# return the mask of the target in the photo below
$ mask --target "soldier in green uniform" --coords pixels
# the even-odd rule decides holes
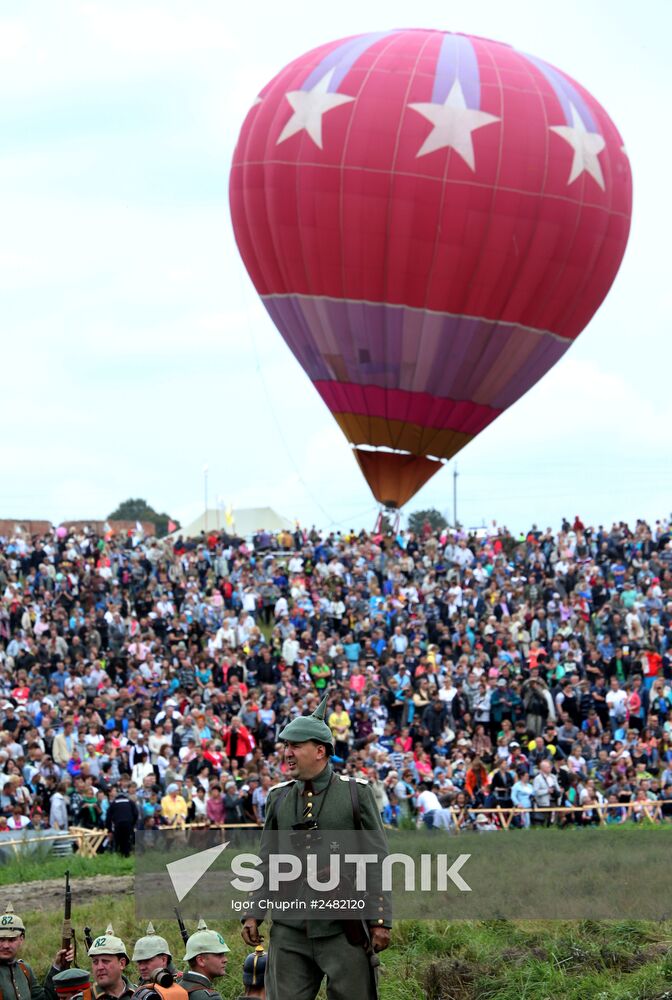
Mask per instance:
[[[378,919],[369,922],[369,949],[349,942],[342,922],[337,920],[304,921],[282,915],[274,916],[271,929],[266,978],[267,1000],[314,1000],[326,975],[328,1000],[374,1000],[377,992],[372,966],[377,960],[374,954],[389,947],[391,926],[381,897]],[[353,800],[349,778],[334,773],[329,758],[334,749],[332,733],[325,721],[327,702],[326,696],[311,717],[295,718],[278,735],[285,744],[284,758],[291,780],[272,789],[267,799],[265,830],[295,830],[298,822],[310,823],[320,830],[356,830],[382,831],[382,824],[372,791],[364,779],[356,779],[360,815],[356,818],[353,813]],[[244,920],[242,934],[246,943],[254,947],[261,943],[259,920],[250,917]]]
[[[153,924],[149,922],[144,936],[138,939],[135,945],[132,960],[137,966],[140,976],[139,985],[144,985],[154,981],[153,974],[163,969],[167,969],[175,980],[180,980],[183,974],[174,967],[170,950],[167,940],[156,934]],[[160,994],[165,995],[162,989]]]
[[[243,965],[243,983],[245,990],[244,994],[240,996],[237,1000],[246,1000],[246,998],[259,998],[259,1000],[265,1000],[266,996],[265,985],[265,977],[267,957],[262,945],[258,945],[253,953],[247,956]]]
[[[45,1000],[45,993],[43,987],[37,980],[30,966],[19,957],[25,940],[25,926],[22,920],[14,911],[12,905],[8,904],[4,913],[0,915],[0,997],[4,1000]]]
[[[221,996],[213,987],[212,983],[214,979],[224,976],[228,960],[227,955],[229,949],[221,935],[213,930],[209,930],[205,922],[200,920],[197,931],[188,938],[184,960],[189,963],[189,969],[182,977],[180,984],[189,994],[189,1000],[221,1000]]]
[[[126,1000],[131,997],[136,988],[123,973],[129,963],[126,946],[122,940],[114,934],[113,927],[109,924],[104,934],[95,938],[87,954],[91,959],[92,969],[95,982],[93,989],[94,1000]]]

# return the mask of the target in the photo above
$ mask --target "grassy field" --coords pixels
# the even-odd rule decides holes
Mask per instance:
[[[401,922],[394,931],[394,946],[384,955],[380,997],[389,1000],[585,1000],[672,1000],[672,956],[670,952],[672,924],[559,922],[529,924],[506,922],[457,923],[437,922]],[[135,921],[134,900],[130,894],[125,897],[103,897],[77,906],[74,917],[80,940],[79,961],[87,965],[81,942],[81,928],[88,923],[95,933],[102,931],[110,920],[129,947],[145,929]],[[22,913],[28,927],[24,956],[43,975],[58,947],[60,921],[53,912]],[[240,967],[247,951],[241,939],[238,924],[229,923],[218,926],[232,951],[227,977],[217,984],[225,1000],[238,996],[240,984]],[[164,921],[156,929],[168,939],[179,967],[184,951],[176,926]]]
[[[7,885],[44,879],[56,879],[62,877],[67,869],[73,878],[92,877],[99,875],[131,875],[135,872],[133,858],[125,858],[112,854],[101,854],[94,858],[85,858],[74,855],[67,858],[53,858],[41,856],[36,853],[31,855],[20,855],[15,859],[0,866],[0,885]]]
[[[672,922],[649,923],[629,921],[595,922],[515,922],[499,920],[475,922],[419,921],[399,922],[394,929],[393,946],[383,957],[381,1000],[592,1000],[672,1000]],[[136,921],[133,894],[86,899],[85,883],[77,884],[72,915],[80,942],[79,961],[86,966],[81,929],[87,924],[98,934],[110,921],[129,947],[145,928]],[[96,859],[60,859],[36,866],[32,862],[0,869],[0,879],[6,884],[61,874],[69,866],[73,874],[130,874],[131,864],[120,859],[102,856]],[[28,928],[24,957],[42,975],[59,945],[60,917],[53,912],[22,912]],[[246,952],[237,922],[218,925],[232,951],[227,977],[216,984],[225,1000],[230,1000],[240,993],[240,968]],[[184,953],[176,924],[159,922],[156,930],[168,939],[179,967]]]

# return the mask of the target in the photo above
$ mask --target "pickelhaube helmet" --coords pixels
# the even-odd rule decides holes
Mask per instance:
[[[95,938],[92,945],[88,951],[88,956],[93,957],[100,955],[122,955],[128,959],[128,953],[124,942],[114,934],[113,926],[109,924],[106,929],[105,933]]]
[[[279,733],[278,740],[296,743],[312,741],[326,745],[329,755],[334,754],[334,742],[331,730],[325,721],[327,707],[328,695],[325,696],[311,716],[302,716],[294,719]]]
[[[263,948],[263,945],[258,945],[253,953],[249,954],[246,958],[243,965],[243,983],[245,986],[260,987],[264,986],[267,959],[267,955]]]
[[[135,945],[132,957],[133,962],[143,961],[153,958],[158,955],[166,954],[170,958],[172,958],[171,951],[166,939],[156,934],[152,922],[148,922],[145,936],[138,939]]]
[[[201,919],[198,924],[196,932],[189,937],[186,943],[186,951],[183,961],[189,961],[201,954],[222,954],[230,951],[223,938],[218,932],[208,929],[205,921]]]
[[[22,920],[14,911],[12,904],[8,903],[3,914],[0,915],[0,938],[13,938],[25,933],[25,926]]]

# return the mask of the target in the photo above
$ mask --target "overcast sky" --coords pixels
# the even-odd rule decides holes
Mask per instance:
[[[608,298],[575,346],[545,378],[458,456],[458,517],[470,526],[495,520],[516,529],[579,514],[593,523],[667,515],[672,508],[672,352],[669,320],[672,292],[669,251],[672,76],[669,51],[672,5],[666,0],[566,0],[560,5],[518,0],[473,0],[463,4],[417,0],[262,3],[189,2],[0,0],[0,298],[2,313],[2,408],[0,517],[104,517],[126,496],[139,496],[185,522],[202,512],[206,463],[210,505],[272,506],[287,517],[324,526],[373,526],[375,503],[340,431],[260,305],[235,248],[228,209],[228,173],[240,123],[258,92],[288,61],[322,42],[355,33],[399,27],[440,28],[496,38],[555,64],[585,85],[605,107],[624,137],[634,177],[633,225],[626,257]],[[431,506],[452,514],[452,462],[412,500],[408,510]]]

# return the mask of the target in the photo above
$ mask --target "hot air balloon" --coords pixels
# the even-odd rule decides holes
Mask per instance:
[[[564,354],[595,313],[612,284],[625,251],[631,215],[631,173],[621,137],[605,111],[584,88],[548,63],[493,40],[432,30],[396,30],[332,41],[294,60],[263,88],[245,119],[233,157],[229,196],[235,237],[246,268],[273,321],[341,427],[376,498],[385,506],[400,507],[446,462],[535,384]]]

